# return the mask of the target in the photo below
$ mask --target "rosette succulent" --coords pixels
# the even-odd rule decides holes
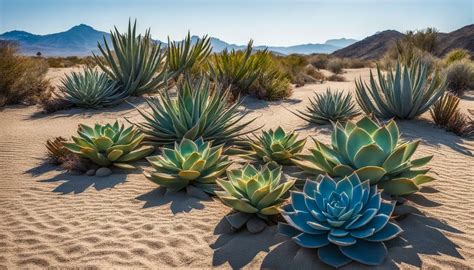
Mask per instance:
[[[287,192],[294,184],[294,179],[283,183],[280,182],[281,176],[281,166],[277,166],[274,162],[263,166],[260,170],[249,164],[240,169],[232,170],[228,171],[227,174],[229,181],[223,180],[217,180],[217,182],[224,191],[217,191],[216,194],[224,203],[237,211],[237,215],[230,215],[226,217],[232,227],[238,229],[245,225],[250,218],[255,215],[264,220],[267,220],[271,216],[279,214],[280,207],[287,197]]]
[[[335,124],[332,136],[332,142],[330,147],[314,139],[315,148],[311,150],[311,154],[299,154],[292,160],[294,164],[311,174],[328,174],[333,177],[343,177],[356,172],[362,181],[369,180],[371,185],[377,184],[386,193],[392,195],[406,195],[418,191],[420,185],[435,179],[426,175],[429,169],[413,169],[426,165],[433,157],[429,156],[411,160],[419,144],[419,140],[408,142],[401,141],[399,137],[399,130],[394,120],[385,125],[380,125],[366,116],[356,123],[349,121],[344,126],[339,123]]]
[[[161,155],[149,157],[147,159],[156,171],[145,172],[145,176],[153,182],[161,186],[174,190],[180,190],[187,187],[188,185],[192,185],[208,193],[213,194],[217,187],[216,181],[225,171],[231,163],[226,156],[222,155],[223,145],[212,146],[211,142],[206,142],[201,138],[194,141],[184,138],[179,144],[175,143],[174,149],[167,148],[163,148]]]
[[[369,265],[381,265],[387,253],[386,245],[382,242],[395,238],[403,231],[396,223],[390,222],[390,217],[394,209],[395,203],[384,202],[375,185],[371,187],[369,181],[361,182],[355,173],[337,182],[328,176],[320,176],[318,182],[307,180],[302,192],[291,192],[291,203],[283,207],[282,215],[288,224],[279,223],[279,232],[290,237],[299,245],[306,248],[318,248],[318,256],[321,261],[334,267],[340,267],[354,261]]]
[[[70,151],[90,160],[100,166],[109,166],[113,165],[120,168],[127,169],[132,169],[136,167],[126,163],[138,160],[150,154],[154,151],[154,147],[142,145],[144,135],[132,127],[125,128],[123,124],[121,126],[117,121],[113,124],[108,124],[104,125],[96,124],[93,128],[85,125],[80,124],[78,131],[79,137],[72,136],[74,143],[64,143],[64,146]]]
[[[259,158],[264,160],[266,162],[274,161],[280,164],[285,165],[291,164],[290,158],[301,151],[305,145],[306,139],[297,140],[298,133],[294,131],[290,133],[286,133],[280,126],[274,131],[271,129],[267,131],[263,131],[261,136],[256,136],[256,139],[251,139],[250,146]]]

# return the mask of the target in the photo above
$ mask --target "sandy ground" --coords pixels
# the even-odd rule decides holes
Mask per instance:
[[[9,107],[0,112],[0,268],[90,267],[97,268],[200,268],[221,267],[225,268],[328,269],[319,262],[315,250],[299,249],[296,244],[277,234],[275,225],[255,236],[245,231],[230,233],[223,218],[231,210],[216,200],[199,200],[182,193],[168,194],[149,181],[138,171],[128,174],[118,171],[106,178],[71,175],[43,162],[45,150],[44,144],[47,139],[56,136],[68,137],[74,134],[79,123],[92,124],[140,117],[129,104],[97,111],[73,109],[42,116],[36,107]],[[474,262],[474,160],[474,144],[455,135],[436,128],[425,114],[421,119],[399,123],[404,139],[420,138],[422,142],[416,156],[431,154],[435,156],[430,165],[437,180],[409,198],[417,208],[416,212],[403,219],[400,224],[405,231],[400,239],[389,242],[389,256],[379,269],[470,269]],[[280,125],[287,130],[296,129],[303,136],[314,136],[325,142],[329,142],[330,126],[312,127],[287,111],[304,108],[314,91],[324,91],[328,86],[349,91],[354,89],[354,77],[368,78],[368,69],[347,70],[344,75],[348,81],[305,86],[295,89],[293,97],[286,101],[269,103],[247,98],[243,106],[251,112],[248,117],[259,117],[253,126],[264,125],[268,128]],[[474,96],[467,96],[462,102],[463,109],[474,108]],[[56,81],[66,70],[51,70],[50,77]],[[344,269],[366,268],[353,262]],[[143,99],[130,101],[143,107]]]

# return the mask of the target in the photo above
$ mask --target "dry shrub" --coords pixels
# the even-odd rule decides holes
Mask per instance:
[[[358,69],[368,67],[370,67],[370,62],[366,60],[358,59],[343,58],[343,66],[344,68],[353,69]]]
[[[327,81],[342,82],[346,81],[344,76],[336,74],[333,74],[333,75],[326,77],[326,79]]]
[[[471,137],[474,135],[474,119],[462,113],[458,108],[460,99],[454,95],[449,93],[445,93],[443,97],[433,105],[430,111],[432,118],[436,124],[438,126],[454,133],[460,136],[464,136]]]
[[[460,60],[462,61],[457,61],[448,66],[444,71],[445,76],[448,86],[448,90],[456,95],[461,96],[467,90],[474,89],[474,65],[472,61],[468,60]]]
[[[342,73],[343,69],[343,60],[338,58],[334,58],[330,60],[329,61],[327,64],[327,69],[333,73],[335,74],[339,74]]]
[[[49,98],[53,89],[49,81],[44,78],[48,68],[47,62],[43,59],[35,57],[26,57],[18,55],[18,44],[7,41],[0,41],[0,106],[23,103],[29,105],[38,103],[42,100]]]
[[[443,59],[443,63],[444,61],[445,66],[449,66],[451,64],[455,62],[464,60],[468,60],[471,58],[470,53],[468,50],[462,49],[452,49]]]
[[[75,56],[69,56],[67,57],[51,57],[45,58],[48,63],[49,67],[54,68],[66,68],[73,67],[81,65],[85,65],[87,66],[94,67],[96,66],[96,62],[92,56],[81,57]]]
[[[56,165],[60,165],[64,169],[68,171],[85,172],[90,168],[94,167],[89,161],[82,158],[76,154],[71,152],[63,145],[67,140],[62,137],[55,137],[57,138],[47,140],[46,144],[47,152],[47,158],[50,163]]]
[[[60,110],[70,109],[73,105],[73,104],[62,98],[58,96],[53,95],[52,97],[45,99],[41,100],[40,104],[42,108],[44,113],[53,113]]]
[[[311,55],[308,60],[309,63],[314,67],[319,70],[320,69],[326,69],[328,63],[330,58],[330,56],[326,54],[314,54],[316,55]]]

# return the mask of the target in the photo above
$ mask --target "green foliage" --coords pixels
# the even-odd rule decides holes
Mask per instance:
[[[213,141],[217,144],[232,144],[239,136],[247,134],[254,130],[244,130],[254,119],[247,121],[241,121],[246,114],[239,111],[240,101],[230,105],[226,102],[231,95],[229,90],[211,89],[210,81],[202,78],[200,81],[193,83],[188,79],[184,80],[178,85],[177,92],[177,99],[172,99],[167,91],[159,93],[159,97],[153,97],[147,98],[147,103],[152,112],[148,112],[138,109],[139,113],[144,117],[145,122],[136,124],[139,129],[149,137],[147,139],[159,145],[169,145],[184,138],[195,140],[201,137],[206,141]]]
[[[453,49],[447,54],[446,55],[443,60],[445,65],[448,66],[455,62],[465,60],[469,60],[470,58],[470,53],[468,50],[462,49]]]
[[[328,88],[325,93],[320,94],[316,92],[314,98],[309,98],[310,106],[306,106],[306,111],[297,110],[296,115],[306,121],[319,125],[330,124],[328,123],[337,121],[344,122],[359,114],[359,110],[356,108],[352,98],[352,94],[348,91],[346,95],[341,91],[333,91]]]
[[[387,75],[383,74],[378,66],[377,69],[378,85],[371,71],[370,73],[370,81],[369,85],[360,79],[356,83],[357,101],[365,113],[369,114],[373,113],[377,117],[386,118],[390,118],[394,117],[402,119],[411,119],[427,111],[431,105],[435,103],[445,91],[446,85],[444,82],[439,82],[437,72],[430,81],[428,78],[429,74],[426,65],[417,62],[410,67],[405,65],[402,69],[398,61],[395,72],[389,71]]]
[[[393,119],[386,125],[380,125],[366,116],[356,123],[349,121],[344,126],[339,123],[335,124],[332,136],[332,143],[328,146],[314,139],[315,148],[311,150],[311,154],[303,154],[297,155],[297,159],[292,159],[293,163],[308,173],[317,175],[327,174],[333,177],[344,177],[356,172],[362,181],[369,180],[371,185],[376,185],[389,195],[405,195],[413,193],[419,190],[419,185],[435,179],[425,174],[429,169],[413,169],[425,165],[431,160],[432,156],[424,157],[412,160],[411,158],[421,141],[405,142],[400,141],[398,127]]]
[[[435,51],[438,46],[438,39],[437,41],[438,34],[438,30],[434,28],[426,28],[426,29],[415,31],[407,31],[404,38],[402,42],[408,43],[421,50],[431,53],[435,52]]]
[[[270,216],[279,214],[280,207],[287,197],[287,192],[294,184],[294,179],[281,184],[281,167],[269,168],[275,165],[267,164],[263,166],[258,171],[254,166],[247,164],[243,168],[229,171],[227,173],[229,181],[221,180],[216,181],[224,191],[217,191],[216,194],[225,204],[237,211],[242,213],[253,214],[265,220]],[[244,225],[251,216],[249,215],[245,221],[236,223],[231,219],[227,219],[234,228],[238,229]]]
[[[136,168],[127,163],[135,161],[147,156],[154,151],[154,147],[142,145],[144,135],[132,127],[125,128],[123,124],[121,125],[116,121],[113,125],[109,124],[104,125],[96,124],[93,128],[82,124],[79,126],[78,133],[79,137],[72,136],[74,143],[64,143],[65,147],[72,152],[90,160],[100,166],[109,166],[113,165],[120,168],[127,169],[131,169]]]
[[[280,126],[274,131],[271,129],[267,131],[263,131],[261,136],[256,136],[255,135],[256,139],[251,139],[250,145],[252,149],[258,157],[266,162],[274,161],[280,164],[287,165],[291,164],[290,158],[301,151],[305,145],[306,139],[297,140],[298,134],[297,132],[286,133]]]
[[[168,70],[176,76],[180,74],[189,75],[193,73],[201,73],[203,72],[198,70],[208,59],[208,58],[211,53],[212,49],[209,36],[205,36],[193,42],[189,32],[188,33],[184,40],[180,42],[172,42],[168,39],[167,57],[168,63]]]
[[[211,142],[205,142],[201,137],[194,142],[191,140],[184,138],[179,144],[175,142],[174,149],[166,148],[162,148],[162,155],[149,157],[147,159],[156,171],[145,172],[145,176],[154,183],[172,190],[180,190],[190,185],[197,187],[208,193],[213,194],[217,188],[216,181],[218,177],[225,172],[226,168],[231,164],[227,156],[222,155],[223,149],[223,145],[212,146]]]
[[[258,98],[268,100],[279,100],[291,96],[291,90],[290,81],[289,81],[279,65],[274,59],[272,55],[267,51],[261,51],[252,55],[252,57],[257,58],[256,62],[261,63],[259,75],[255,81],[251,84],[250,88],[250,92],[254,93]]]
[[[291,204],[283,206],[282,215],[288,224],[279,223],[278,228],[280,233],[289,237],[299,245],[306,248],[317,248],[319,260],[335,268],[341,267],[353,261],[369,265],[379,265],[383,263],[388,251],[383,242],[394,238],[404,231],[390,220],[395,204],[382,200],[380,192],[375,188],[371,188],[368,181],[362,182],[356,174],[352,174],[340,180],[336,180],[326,175],[320,177],[315,181],[307,180],[302,191],[295,191],[291,193]]]
[[[115,27],[115,32],[111,32],[111,37],[113,49],[112,51],[104,36],[104,47],[98,43],[102,58],[94,54],[96,61],[99,66],[120,87],[121,97],[138,96],[156,91],[166,83],[168,75],[166,71],[166,64],[164,61],[164,54],[161,50],[161,45],[156,45],[150,35],[150,30],[146,31],[144,36],[136,34],[136,20],[133,25],[129,21],[127,33],[121,34]]]
[[[73,72],[61,80],[62,84],[59,88],[62,98],[71,103],[79,107],[94,108],[105,106],[113,105],[123,101],[122,95],[118,92],[118,88],[115,82],[110,80],[106,73],[100,73],[96,70],[91,68],[84,68],[82,72]]]
[[[465,91],[468,90],[474,89],[474,65],[472,61],[468,60],[455,61],[444,70],[445,79],[447,83],[448,92],[449,91],[458,96],[462,96]]]

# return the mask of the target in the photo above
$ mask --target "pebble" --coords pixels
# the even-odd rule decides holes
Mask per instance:
[[[96,174],[96,170],[95,169],[91,169],[87,171],[86,174],[88,176],[94,176]]]
[[[112,174],[112,170],[110,168],[104,167],[102,167],[98,169],[95,173],[96,176],[100,177],[104,177],[108,176]]]
[[[246,225],[247,229],[250,233],[258,233],[264,230],[266,226],[266,223],[258,217],[254,216],[248,221]]]

